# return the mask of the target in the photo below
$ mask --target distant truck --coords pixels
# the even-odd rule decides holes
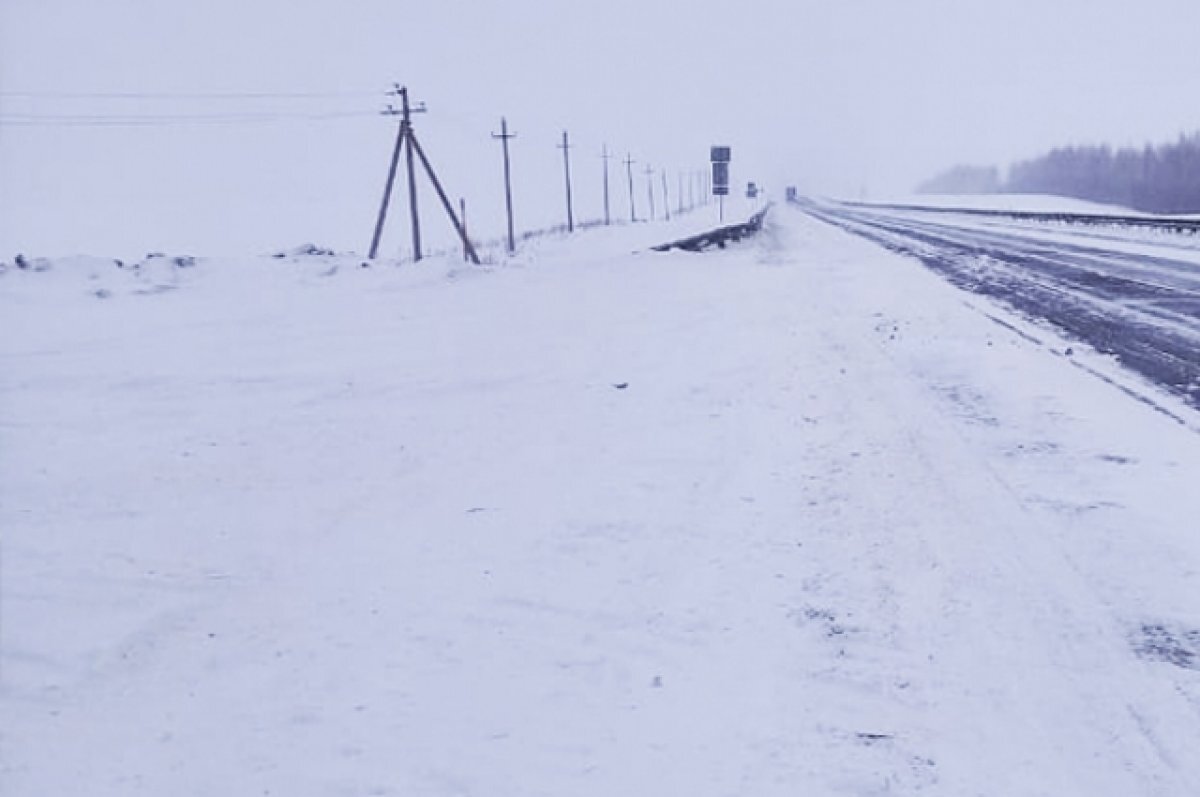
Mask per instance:
[[[788,202],[797,202],[799,198],[798,191],[795,186],[788,186],[786,189],[786,198]]]

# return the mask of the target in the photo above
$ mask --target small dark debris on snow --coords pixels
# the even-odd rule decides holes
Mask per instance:
[[[879,742],[892,740],[895,737],[891,734],[868,732],[859,732],[856,735],[859,740],[868,745],[874,744]]]
[[[21,270],[28,270],[36,272],[43,272],[48,271],[51,267],[51,261],[46,258],[35,258],[31,259],[22,254],[17,254],[14,259],[14,263],[17,268]]]
[[[1160,623],[1143,623],[1133,635],[1133,647],[1136,654],[1144,660],[1167,663],[1185,669],[1200,670],[1200,630],[1172,628]]]
[[[197,257],[185,255],[181,256],[170,257],[165,253],[156,251],[147,253],[144,259],[145,261],[164,259],[169,259],[170,263],[179,268],[186,268],[194,266],[197,262]],[[118,263],[122,268],[124,264]]]
[[[311,243],[306,243],[288,250],[279,251],[273,254],[273,258],[282,259],[289,257],[316,256],[332,256],[337,255],[335,251],[329,248],[321,247]]]
[[[831,611],[827,609],[821,609],[809,607],[804,610],[804,617],[810,620],[818,620],[832,622],[836,620],[835,614]]]
[[[1124,456],[1108,454],[1106,455],[1102,455],[1098,458],[1105,462],[1121,465],[1126,465],[1135,462],[1132,458]]]
[[[619,390],[624,390],[628,388],[629,384],[628,382],[622,382],[618,383],[614,383],[612,386]]]

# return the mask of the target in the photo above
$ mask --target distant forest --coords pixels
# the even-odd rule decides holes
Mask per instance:
[[[1056,195],[1121,206],[1145,212],[1165,214],[1200,213],[1200,132],[1170,144],[1113,150],[1107,146],[1068,147],[1056,149],[1041,157],[1012,165],[1006,181],[995,167],[957,166],[926,182],[918,188],[919,193],[943,194],[1032,193]]]

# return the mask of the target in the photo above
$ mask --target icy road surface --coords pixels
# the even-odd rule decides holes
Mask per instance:
[[[1134,228],[1074,226],[1065,227],[987,217],[929,213],[921,210],[852,207],[831,204],[807,206],[810,212],[898,252],[914,255],[958,286],[993,297],[1026,314],[1053,322],[1062,330],[1118,358],[1125,365],[1200,408],[1200,240],[1196,235],[1167,233]]]
[[[135,276],[102,260],[57,261],[48,271],[0,273],[0,487],[2,660],[0,792],[7,796],[323,795],[530,797],[867,795],[1193,797],[1200,793],[1200,449],[1196,412],[1099,355],[944,282],[918,262],[782,207],[756,241],[711,254],[627,254],[649,228],[602,230],[541,245],[510,265],[470,272],[451,262],[365,269],[340,259],[150,262]]]

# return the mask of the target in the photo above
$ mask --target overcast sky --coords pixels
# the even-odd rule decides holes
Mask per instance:
[[[561,221],[561,130],[571,131],[580,216],[601,215],[601,145],[673,175],[705,168],[710,143],[733,146],[735,180],[849,196],[900,195],[942,168],[961,162],[1004,165],[1066,143],[1138,144],[1165,141],[1200,128],[1200,2],[1185,0],[748,0],[467,1],[441,0],[0,0],[0,259],[16,253],[137,255],[151,249],[204,253],[257,252],[308,242],[361,251],[367,246],[394,134],[394,122],[376,114],[392,81],[405,82],[430,111],[416,120],[421,140],[454,197],[465,196],[476,228],[493,235],[503,229],[500,148],[490,137],[504,114],[519,137],[512,142],[518,228],[532,228]],[[614,212],[628,212],[622,165],[612,164]],[[430,195],[423,195],[431,241],[444,234]],[[401,200],[384,248],[402,250]]]

